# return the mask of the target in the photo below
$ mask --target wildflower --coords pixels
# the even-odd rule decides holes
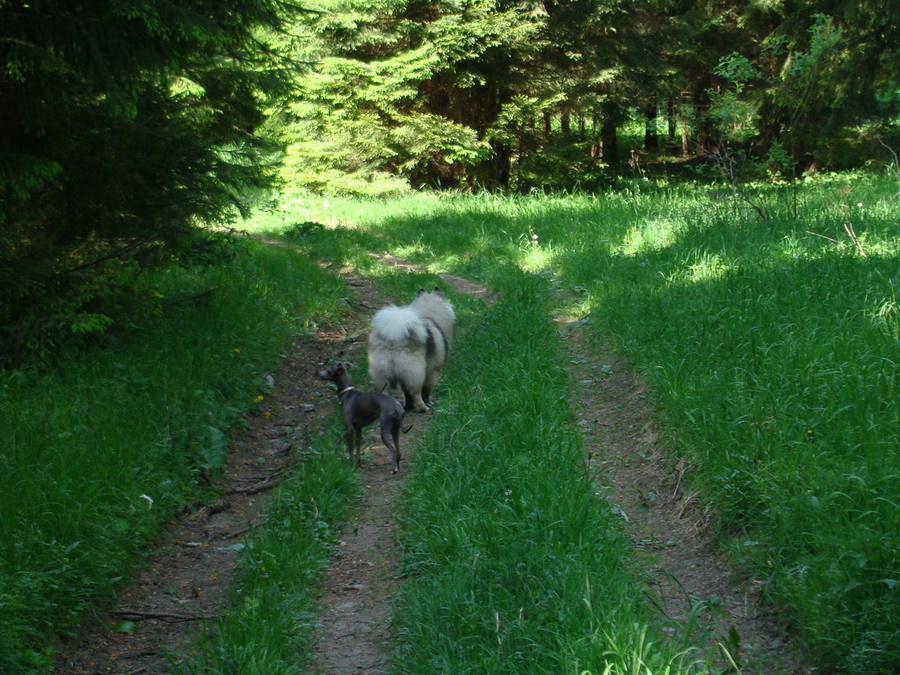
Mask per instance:
[[[811,429],[807,429],[806,432],[807,440],[809,441],[813,441],[814,439],[814,431]]]
[[[258,395],[256,398],[256,402],[259,403],[260,403],[264,400],[264,396],[262,395]]]
[[[235,348],[233,351],[233,354],[238,355],[240,355],[241,351],[239,348]]]
[[[268,420],[271,416],[272,413],[269,411],[264,411],[264,417]]]

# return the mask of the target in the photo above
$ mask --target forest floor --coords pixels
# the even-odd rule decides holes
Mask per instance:
[[[332,421],[335,399],[332,387],[315,376],[321,365],[344,352],[348,361],[364,346],[371,314],[390,300],[381,296],[373,280],[356,277],[348,270],[344,275],[352,298],[340,320],[297,342],[277,371],[270,374],[264,414],[248,415],[244,429],[234,438],[223,475],[216,483],[222,499],[185,514],[171,529],[112,609],[83,626],[78,638],[59,647],[56,668],[59,675],[154,674],[170,672],[202,626],[223,610],[238,561],[240,536],[263,524],[269,494],[291,462],[304,461],[305,440]],[[689,467],[666,458],[641,383],[612,351],[591,349],[577,319],[558,316],[558,326],[571,353],[572,372],[580,388],[573,403],[599,492],[620,512],[650,572],[648,594],[675,624],[688,621],[693,612],[710,650],[724,644],[748,673],[798,674],[811,672],[775,611],[763,601],[763,583],[737,577],[710,541],[710,516],[685,486]],[[373,432],[367,434],[361,478],[365,493],[340,534],[322,589],[315,657],[307,672],[340,675],[385,673],[392,653],[391,601],[401,581],[392,518],[405,470],[392,477],[388,453]],[[405,421],[413,427],[401,441],[405,460],[412,454],[417,436],[427,427],[429,414],[408,414]],[[488,289],[448,275],[442,279],[459,291],[488,299]],[[119,633],[109,627],[130,620],[138,629]],[[404,267],[404,261],[387,258],[388,263]],[[337,438],[334,451],[344,452]]]

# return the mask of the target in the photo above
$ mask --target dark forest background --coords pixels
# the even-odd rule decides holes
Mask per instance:
[[[300,5],[272,0],[0,0],[0,365],[51,347],[61,336],[89,338],[130,314],[160,312],[161,299],[133,283],[145,269],[161,264],[189,264],[227,252],[227,235],[208,226],[228,225],[277,194],[301,189],[348,195],[381,196],[422,188],[514,191],[610,189],[618,175],[658,165],[703,164],[732,181],[739,166],[744,179],[793,180],[807,172],[857,167],[879,157],[891,160],[899,146],[900,4],[892,0],[739,1],[619,0],[522,1],[510,0],[319,2]]]

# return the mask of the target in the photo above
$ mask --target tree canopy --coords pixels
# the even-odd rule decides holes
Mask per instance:
[[[224,222],[236,212],[246,211],[248,191],[272,184],[272,143],[255,134],[268,99],[285,96],[290,84],[265,41],[263,30],[278,31],[291,11],[277,0],[194,0],[190,2],[4,0],[0,4],[0,223],[0,345],[29,346],[37,326],[44,335],[52,327],[87,331],[109,319],[88,310],[101,292],[96,280],[113,265],[144,265],[166,245],[183,241],[201,223]]]
[[[77,0],[0,0],[0,349],[0,355],[50,332],[100,330],[112,320],[99,306],[123,285],[108,280],[184,252],[203,224],[226,223],[246,212],[254,198],[280,181],[290,189],[377,195],[424,187],[513,190],[604,187],[617,170],[652,158],[714,154],[726,147],[760,159],[777,173],[859,164],[881,148],[897,145],[900,107],[900,5],[892,0],[845,1],[714,0],[310,0],[302,9],[281,0]],[[642,128],[639,144],[623,142],[625,128]]]

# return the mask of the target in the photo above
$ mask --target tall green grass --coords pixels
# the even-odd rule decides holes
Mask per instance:
[[[793,186],[759,186],[765,220],[725,187],[712,184],[664,184],[638,180],[608,194],[500,197],[491,195],[413,198],[378,204],[355,202],[308,203],[305,213],[381,237],[385,249],[437,268],[493,284],[501,284],[506,264],[541,273],[574,299],[567,311],[584,316],[598,343],[610,343],[629,357],[649,384],[671,448],[691,463],[693,480],[720,515],[721,543],[787,610],[814,661],[856,672],[900,671],[900,426],[898,367],[900,363],[900,212],[895,181],[882,175],[844,174],[818,177]],[[858,246],[849,235],[846,225],[858,236]]]
[[[501,299],[465,331],[455,348],[435,416],[413,460],[401,503],[401,548],[407,579],[395,607],[395,624],[399,636],[394,673],[638,673],[687,672],[687,651],[680,645],[654,641],[642,595],[626,565],[631,546],[609,504],[596,496],[570,406],[572,384],[564,366],[566,358],[550,316],[552,301],[549,285],[537,276],[505,272]]]
[[[260,373],[275,361],[291,335],[310,330],[317,317],[334,311],[343,294],[342,285],[307,258],[287,248],[252,245],[229,264],[213,268],[173,269],[150,281],[171,301],[163,317],[148,317],[129,330],[111,333],[101,345],[62,357],[45,369],[3,373],[0,385],[0,559],[0,673],[50,669],[53,661],[47,637],[68,632],[90,607],[108,600],[167,519],[204,491],[206,480],[222,466],[228,434],[264,386]]]
[[[806,643],[824,663],[839,663],[856,672],[890,672],[900,666],[900,422],[896,288],[900,285],[896,206],[884,198],[868,205],[872,213],[852,215],[868,257],[862,257],[848,239],[839,240],[845,213],[833,213],[828,203],[807,202],[802,219],[765,223],[728,219],[716,214],[668,223],[663,245],[656,244],[660,226],[641,228],[599,257],[570,259],[572,276],[591,289],[591,315],[600,334],[613,335],[653,383],[677,451],[691,458],[706,493],[722,514],[723,534],[730,535],[734,553],[770,583],[772,593],[792,608]],[[806,234],[806,230],[828,233],[837,243]]]

